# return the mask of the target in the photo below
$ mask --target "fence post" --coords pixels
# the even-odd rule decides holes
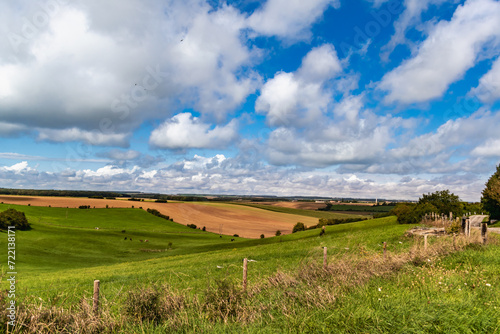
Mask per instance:
[[[481,228],[481,233],[483,244],[484,245],[486,244],[487,240],[487,223],[482,223]]]
[[[383,250],[384,260],[386,256],[386,252],[387,244],[385,241],[383,244]]]
[[[424,236],[424,250],[427,250],[428,244],[427,237],[429,236],[425,235]]]
[[[326,270],[327,266],[327,247],[323,247],[323,270]]]
[[[97,315],[99,310],[99,299],[100,285],[100,281],[98,280],[94,280],[93,300],[93,311],[94,315]]]
[[[462,218],[461,225],[461,234],[464,234],[465,236],[466,232],[466,221],[465,214]]]
[[[243,263],[243,291],[246,292],[247,288],[247,269],[248,259],[246,258],[244,258]]]

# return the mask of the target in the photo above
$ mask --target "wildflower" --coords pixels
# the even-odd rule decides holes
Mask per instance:
[[[491,284],[487,283],[486,282],[486,286],[491,287]]]
[[[382,290],[380,286],[378,289],[379,292]]]

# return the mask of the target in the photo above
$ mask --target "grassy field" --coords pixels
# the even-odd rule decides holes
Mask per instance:
[[[275,212],[297,215],[308,216],[306,217],[323,218],[341,219],[348,218],[366,218],[366,215],[352,214],[341,213],[325,211],[320,211],[301,209],[290,208],[278,206],[268,205],[263,204],[243,203],[231,203],[239,205],[262,209]]]
[[[319,236],[319,229],[264,239],[238,239],[233,242],[227,237],[192,229],[158,218],[138,209],[94,209],[88,210],[16,206],[17,210],[25,211],[33,227],[32,231],[19,231],[16,235],[16,260],[19,315],[28,327],[37,332],[48,322],[52,323],[48,332],[68,332],[70,328],[86,328],[86,332],[149,333],[374,333],[498,333],[500,326],[498,314],[500,310],[500,249],[496,236],[491,236],[489,246],[470,244],[458,237],[455,252],[451,237],[431,238],[429,249],[424,252],[421,240],[403,236],[411,226],[397,224],[394,217],[326,227],[326,235]],[[98,321],[88,311],[94,278],[101,281],[102,313]],[[245,294],[241,289],[242,259],[249,258],[248,290]],[[328,267],[322,269],[323,247],[328,247]],[[2,273],[6,272],[6,251],[0,254]],[[0,233],[0,247],[6,247],[6,233]],[[382,255],[383,241],[388,245],[386,257]],[[149,243],[139,243],[139,239],[148,239]],[[146,253],[145,249],[163,251]],[[7,287],[2,278],[2,290]]]

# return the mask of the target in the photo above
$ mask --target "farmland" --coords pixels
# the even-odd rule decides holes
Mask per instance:
[[[25,212],[32,226],[32,231],[17,231],[17,261],[20,313],[26,323],[34,326],[33,319],[43,322],[42,312],[51,312],[53,322],[63,324],[81,320],[87,328],[99,328],[99,332],[113,331],[125,333],[204,332],[287,332],[483,332],[494,333],[500,326],[497,313],[500,308],[499,249],[496,236],[491,236],[489,245],[481,246],[458,239],[456,252],[450,237],[431,240],[429,251],[423,251],[421,240],[403,236],[410,226],[397,224],[394,217],[326,227],[326,235],[319,237],[319,229],[263,239],[236,238],[193,229],[154,216],[138,208],[135,202],[136,208],[96,209],[55,208],[2,204],[0,212],[10,207]],[[86,312],[81,300],[91,303],[92,285],[94,279],[101,280],[102,309],[101,322],[96,322]],[[128,301],[136,297],[147,302],[159,290],[158,309],[152,308],[158,318],[139,318]],[[245,295],[241,290],[241,264],[243,258],[249,258],[248,290]],[[328,247],[328,268],[321,269],[323,247]],[[388,245],[387,258],[382,256],[383,241]],[[5,273],[6,256],[2,254],[0,260]],[[232,206],[222,203],[213,207],[220,209]]]

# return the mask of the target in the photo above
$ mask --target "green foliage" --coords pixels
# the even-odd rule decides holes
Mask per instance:
[[[481,202],[485,210],[490,213],[490,218],[495,219],[500,219],[500,165],[498,165],[495,173],[491,176],[486,184],[486,188],[483,190],[482,195]]]
[[[341,211],[364,212],[388,212],[394,208],[394,205],[359,205],[339,204],[333,205],[329,202],[326,207],[318,209],[320,211]]]
[[[29,230],[31,227],[24,213],[13,209],[9,209],[0,213],[0,229],[6,229],[10,226],[14,226],[18,230]]]
[[[150,213],[155,216],[168,220],[170,220],[170,217],[159,212],[158,210],[149,208],[148,207],[147,212]]]
[[[318,224],[310,227],[307,229],[312,229],[321,228],[322,226],[331,225],[336,225],[350,223],[357,222],[365,220],[367,220],[367,218],[347,218],[343,219],[331,218],[330,219],[326,218],[320,218]]]
[[[281,231],[279,230],[277,230],[275,234],[275,236],[281,236]]]
[[[455,217],[462,215],[462,204],[459,197],[448,190],[441,191],[437,191],[433,193],[423,194],[419,200],[418,204],[424,204],[428,203],[433,205],[437,209],[437,213],[448,215],[451,211]]]
[[[433,212],[438,212],[437,208],[429,202],[415,204],[413,203],[400,203],[390,212],[397,217],[398,223],[403,224],[419,224],[425,214]]]
[[[193,229],[196,229],[198,227],[194,224],[187,224],[186,226]]]
[[[300,231],[304,231],[306,229],[305,225],[301,222],[299,222],[295,224],[293,228],[292,233],[295,233]]]
[[[266,238],[265,237],[264,234],[261,234],[260,237],[262,239]]]

